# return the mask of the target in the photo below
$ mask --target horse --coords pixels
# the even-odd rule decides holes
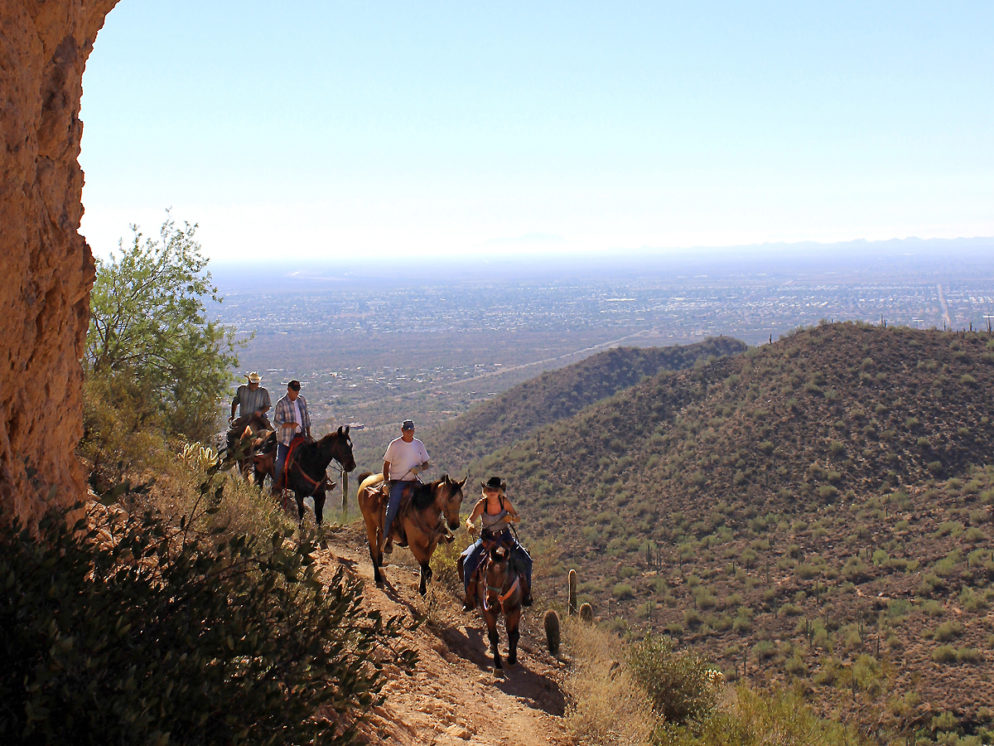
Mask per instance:
[[[315,441],[304,441],[292,446],[283,469],[283,485],[274,485],[274,493],[285,487],[293,490],[297,505],[299,521],[303,524],[304,510],[304,497],[313,497],[316,523],[319,527],[322,523],[326,491],[336,486],[327,479],[326,470],[332,459],[337,460],[346,472],[351,472],[355,466],[348,426],[338,428],[337,432],[330,433]]]
[[[508,663],[514,665],[517,661],[517,648],[519,637],[519,626],[522,610],[523,588],[520,573],[512,566],[510,546],[491,539],[484,539],[484,557],[478,570],[477,599],[481,614],[487,627],[490,649],[496,670],[503,667],[498,647],[499,643],[497,624],[499,616],[504,616],[508,640]]]
[[[258,470],[254,470],[255,456],[266,449],[262,448],[271,440],[275,443],[275,434],[267,418],[253,414],[249,416],[243,416],[234,421],[225,436],[228,453],[237,463],[240,474],[247,479],[252,472],[257,486],[261,484],[259,479]]]
[[[424,596],[432,574],[430,559],[440,540],[453,540],[444,527],[455,530],[460,526],[459,512],[463,498],[462,488],[467,480],[455,481],[444,474],[439,480],[425,484],[415,483],[408,508],[402,504],[392,527],[398,532],[402,531],[409,547],[420,567],[419,594]],[[375,582],[379,585],[383,584],[381,542],[387,497],[383,491],[383,474],[362,474],[357,493],[357,502],[362,513],[367,535]]]
[[[277,441],[275,431],[269,431],[268,435],[255,446],[252,458],[253,480],[256,487],[263,488],[265,479],[268,475],[271,480],[271,489],[276,490],[275,479],[275,463],[277,448]]]

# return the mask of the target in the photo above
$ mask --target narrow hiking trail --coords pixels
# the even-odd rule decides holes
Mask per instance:
[[[562,716],[566,705],[560,687],[566,666],[546,651],[540,611],[531,607],[522,622],[518,664],[495,672],[489,654],[484,624],[478,612],[462,612],[459,600],[438,582],[432,582],[424,600],[417,593],[417,568],[407,550],[397,546],[384,569],[386,581],[381,589],[375,585],[364,532],[357,523],[327,531],[327,548],[316,552],[316,564],[329,575],[342,564],[363,583],[364,604],[387,615],[401,615],[406,623],[400,643],[418,652],[419,662],[412,675],[405,675],[397,668],[387,667],[386,703],[375,709],[361,730],[368,742],[425,746],[452,744],[512,744],[565,746],[574,742],[565,733]],[[502,655],[506,653],[506,634],[500,625]],[[418,620],[427,620],[411,631],[410,627]]]

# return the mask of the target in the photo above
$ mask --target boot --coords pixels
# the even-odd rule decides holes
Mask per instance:
[[[463,603],[462,610],[465,611],[470,611],[476,608],[477,602],[477,592],[476,582],[471,582],[468,586],[466,592],[466,596]]]

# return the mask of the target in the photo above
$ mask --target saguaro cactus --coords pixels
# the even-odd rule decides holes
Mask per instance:
[[[588,602],[584,602],[579,608],[579,615],[581,620],[588,623],[593,621],[593,612],[591,604]]]
[[[577,574],[575,569],[570,569],[568,575],[568,615],[572,616],[577,613]]]
[[[550,609],[545,612],[543,622],[546,636],[547,646],[551,654],[558,655],[560,644],[560,618],[555,610]]]

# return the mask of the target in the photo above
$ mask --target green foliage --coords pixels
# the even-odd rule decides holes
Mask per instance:
[[[684,723],[691,719],[703,719],[713,712],[717,702],[717,690],[712,684],[710,669],[699,657],[688,651],[675,652],[670,638],[650,635],[643,640],[632,645],[628,652],[628,662],[634,678],[649,694],[654,710],[670,723]]]
[[[177,530],[151,514],[93,513],[70,528],[64,512],[51,511],[42,518],[35,535],[0,515],[0,653],[6,672],[0,679],[0,740],[4,743],[154,743],[197,744],[247,742],[262,744],[354,742],[356,720],[380,701],[385,678],[380,670],[385,655],[406,670],[415,663],[413,651],[387,649],[400,621],[361,610],[361,585],[339,569],[327,585],[319,579],[307,544],[290,543],[280,531],[263,543],[249,535],[216,531],[201,536],[190,529],[197,519],[183,519]],[[207,494],[208,511],[216,510],[224,492]]]
[[[217,403],[231,381],[231,369],[238,363],[234,351],[239,344],[231,330],[207,318],[205,301],[220,302],[195,236],[196,226],[188,223],[181,228],[167,215],[157,239],[144,237],[137,226],[132,226],[133,236],[130,244],[119,243],[120,255],[97,263],[97,273],[91,296],[91,313],[84,358],[85,375],[107,380],[107,395],[144,422],[154,422],[170,433],[181,434],[198,441],[216,429]]]
[[[855,733],[845,725],[818,717],[799,693],[783,691],[760,693],[745,687],[739,687],[736,691],[733,706],[701,721],[684,726],[663,725],[655,734],[654,743],[669,746],[766,746],[770,744],[804,744],[808,746],[832,746],[859,743]]]

